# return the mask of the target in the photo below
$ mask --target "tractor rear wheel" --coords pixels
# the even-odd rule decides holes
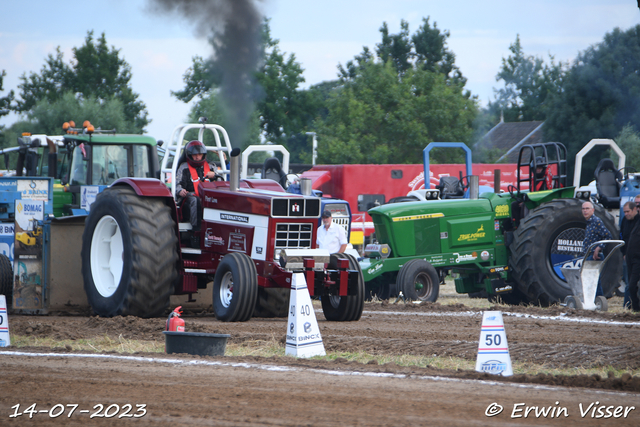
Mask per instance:
[[[583,259],[582,246],[586,223],[581,211],[582,201],[577,199],[557,199],[537,207],[522,221],[514,234],[514,239],[509,248],[511,252],[510,267],[516,284],[530,302],[544,306],[563,301],[572,291],[561,272],[563,266],[577,267],[579,261]],[[622,275],[622,255],[619,251],[610,258],[600,275],[604,296],[610,296]],[[618,235],[614,219],[602,207],[595,205],[595,213],[614,236]]]
[[[12,266],[9,258],[5,254],[0,254],[0,295],[5,295],[7,306],[11,306],[12,302],[13,282],[13,275]]]
[[[248,321],[253,315],[258,294],[257,271],[254,263],[245,253],[233,252],[224,256],[215,272],[213,291],[213,308],[217,319],[227,322],[239,322]]]
[[[359,263],[352,255],[343,253],[330,254],[329,270],[337,268],[337,261],[340,259],[349,259],[349,270],[358,270],[358,275],[357,292],[355,295],[343,296],[329,294],[321,296],[321,303],[325,318],[330,321],[356,321],[360,319],[364,306],[364,282],[362,272]]]
[[[130,187],[118,186],[105,189],[91,206],[90,214],[87,218],[83,235],[82,270],[85,291],[90,305],[97,315],[107,317],[122,315],[131,315],[141,317],[156,317],[164,314],[178,278],[177,265],[178,259],[177,246],[178,242],[170,209],[162,199],[138,196]]]
[[[439,276],[435,268],[427,261],[420,259],[413,259],[403,265],[398,274],[398,286],[403,293],[406,299],[432,302],[436,301],[439,295],[439,285],[440,283]]]

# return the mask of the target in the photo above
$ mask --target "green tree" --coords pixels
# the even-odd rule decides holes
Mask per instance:
[[[266,56],[264,64],[256,76],[258,82],[264,91],[264,95],[258,103],[258,110],[261,114],[260,125],[266,139],[275,143],[286,143],[286,137],[290,137],[305,130],[307,124],[310,120],[308,108],[308,98],[304,92],[298,90],[300,84],[304,82],[303,69],[291,53],[287,58],[285,53],[280,51],[278,45],[279,41],[271,37],[268,21],[265,21],[263,33],[263,37],[266,49]]]
[[[11,104],[14,98],[14,92],[10,91],[6,96],[0,97],[0,117],[4,116],[10,113],[11,109]],[[6,127],[0,124],[0,147],[6,146],[7,142],[5,139],[4,128]],[[3,90],[3,81],[7,71],[3,70],[0,74],[0,94]]]
[[[606,34],[603,41],[580,53],[564,79],[562,93],[555,97],[549,109],[545,125],[545,135],[547,139],[563,142],[567,147],[569,158],[573,158],[578,151],[593,138],[615,138],[627,124],[636,129],[640,128],[640,74],[640,24],[625,31],[618,28]],[[595,168],[599,156],[595,155],[593,160],[584,163],[581,176],[587,179]]]
[[[441,32],[437,27],[437,23],[435,21],[432,27],[429,23],[429,17],[423,19],[423,24],[411,38],[414,47],[417,66],[426,70],[439,73],[447,76],[447,82],[463,87],[466,83],[466,80],[459,69],[455,64],[455,54],[448,49],[447,44],[447,40],[451,34],[446,30]]]
[[[59,46],[55,55],[49,54],[39,74],[33,73],[21,76],[20,97],[16,103],[15,112],[30,113],[42,100],[51,106],[56,105],[70,92],[80,101],[93,99],[100,102],[119,101],[127,124],[123,126],[129,131],[141,133],[149,122],[145,104],[138,99],[139,95],[133,92],[130,86],[131,74],[130,65],[120,57],[120,51],[114,47],[108,48],[104,32],[98,40],[93,39],[93,31],[89,31],[85,39],[85,44],[78,48],[73,48],[74,57],[70,64],[66,63]],[[105,127],[100,116],[86,118],[98,125]]]
[[[7,115],[11,112],[11,104],[14,98],[14,91],[10,91],[6,96],[0,98],[0,117]],[[4,91],[3,86],[3,81],[7,71],[3,70],[0,74],[0,92]]]
[[[624,153],[626,157],[625,162],[626,167],[630,167],[629,172],[640,172],[640,135],[632,125],[625,125],[622,129],[620,133],[616,136],[615,141],[620,148]]]
[[[296,145],[298,140],[313,120],[318,98],[311,92],[299,90],[299,85],[304,82],[302,67],[293,54],[288,55],[279,49],[279,41],[272,38],[268,20],[264,20],[261,30],[261,42],[262,60],[255,72],[255,77],[258,87],[255,105],[259,122],[259,129],[263,139],[273,143],[287,146],[292,142]],[[223,65],[219,63],[217,57],[206,59],[196,56],[183,77],[184,89],[172,93],[175,97],[185,102],[198,98],[198,105],[194,109],[193,118],[200,111],[211,110],[211,114],[207,116],[210,122],[216,122],[226,127],[229,120],[225,106],[225,101],[220,92],[223,74],[222,69]],[[260,135],[251,130],[239,145],[243,146],[259,143]],[[295,147],[288,147],[292,162],[300,161]],[[250,126],[256,123],[249,117]]]
[[[408,23],[402,19],[400,33],[390,35],[386,21],[379,30],[381,34],[382,41],[376,45],[376,56],[380,61],[392,63],[400,77],[407,71],[412,68],[419,68],[444,75],[448,84],[454,84],[464,88],[466,80],[455,63],[455,54],[448,49],[447,40],[450,35],[449,31],[442,31],[437,28],[437,22],[431,26],[429,18],[423,18],[423,23],[416,32],[410,36]],[[365,67],[376,60],[372,52],[365,46],[361,54],[355,56],[354,60],[348,61],[345,66],[339,65],[339,74],[342,79],[354,79],[358,73],[358,68]]]
[[[315,121],[318,137],[320,163],[422,163],[422,151],[430,141],[459,141],[469,143],[472,135],[472,123],[477,111],[476,102],[464,88],[466,81],[453,62],[455,57],[446,47],[447,32],[443,33],[425,19],[417,33],[410,37],[407,23],[402,20],[400,33],[391,36],[385,23],[381,28],[382,42],[377,45],[376,56],[366,47],[354,59],[339,67],[340,85],[333,89],[326,105],[328,113]],[[433,162],[462,161],[463,155],[448,149],[434,153]]]
[[[389,34],[387,23],[385,21],[379,31],[382,36],[382,41],[377,46],[376,52],[378,57],[384,62],[391,62],[394,66],[398,74],[404,74],[408,69],[412,68],[412,59],[414,55],[412,42],[409,36],[409,27],[407,21],[401,20],[401,31],[397,34]]]
[[[224,128],[225,117],[223,108],[220,104],[220,97],[214,96],[205,96],[196,101],[190,109],[188,120],[189,123],[197,123],[201,117],[207,118],[207,123],[221,124]],[[260,130],[258,113],[254,112],[249,121],[246,132],[247,138],[239,147],[243,150],[249,145],[260,140]],[[195,129],[188,132],[185,138],[190,139],[197,139],[197,132]],[[210,132],[205,132],[205,144],[213,143],[213,137]],[[233,147],[234,141],[231,141]],[[219,161],[216,157],[214,160]]]
[[[460,87],[448,85],[443,75],[422,69],[409,69],[400,80],[393,63],[389,61],[385,63],[379,62],[360,66],[357,77],[344,82],[344,86],[334,93],[328,103],[329,114],[325,120],[319,120],[316,124],[318,135],[319,163],[422,163],[422,149],[431,141],[469,141],[472,133],[471,125],[476,112],[475,102],[464,96]],[[452,153],[443,153],[433,161],[446,161]]]
[[[499,90],[494,89],[496,101],[489,104],[489,110],[496,116],[503,112],[505,121],[510,122],[540,120],[544,120],[547,113],[549,101],[552,96],[561,92],[565,69],[562,63],[555,64],[553,55],[549,57],[549,64],[545,64],[542,58],[524,54],[519,35],[517,35],[516,40],[509,48],[511,54],[507,59],[503,58],[501,70],[496,77],[496,81],[503,81],[505,86]]]
[[[126,119],[122,101],[114,96],[104,100],[99,99],[93,96],[79,98],[72,92],[65,92],[61,98],[53,101],[45,99],[40,101],[26,114],[27,118],[32,125],[30,133],[56,134],[61,132],[61,124],[72,119],[78,127],[86,120],[91,121],[94,126],[104,129],[115,129],[121,133],[136,133],[135,125]]]

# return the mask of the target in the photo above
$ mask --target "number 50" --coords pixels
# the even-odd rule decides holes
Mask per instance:
[[[493,335],[489,334],[486,337],[486,345],[490,346],[493,345],[500,345],[501,343],[501,336],[498,334]]]

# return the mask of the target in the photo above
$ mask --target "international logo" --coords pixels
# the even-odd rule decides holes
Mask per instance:
[[[250,219],[246,216],[231,214],[227,214],[221,213],[219,217],[223,220],[233,221],[237,222],[248,223]]]

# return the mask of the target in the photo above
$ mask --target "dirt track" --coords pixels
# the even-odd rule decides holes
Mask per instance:
[[[106,406],[146,403],[147,414],[134,422],[175,425],[506,425],[514,422],[532,425],[640,425],[640,378],[625,374],[610,378],[583,376],[515,375],[507,379],[469,371],[444,371],[431,368],[409,368],[391,364],[362,364],[339,359],[332,361],[297,359],[289,357],[268,358],[250,357],[201,357],[184,355],[136,354],[123,358],[115,353],[103,358],[87,358],[72,349],[7,348],[0,355],[3,376],[0,382],[0,425],[111,425],[117,422],[75,413],[68,419],[69,410],[54,420],[46,413],[9,418],[18,403],[21,411],[34,402],[44,410],[58,404],[79,404],[78,410],[90,410],[98,402]],[[561,308],[501,307],[512,360],[565,368],[610,366],[622,370],[640,369],[640,315],[574,311]],[[476,361],[482,312],[460,305],[367,303],[361,321],[342,323],[325,321],[321,312],[316,313],[326,352],[364,352],[375,355],[424,355],[453,356]],[[115,318],[111,319],[80,316],[14,316],[10,317],[10,334],[75,339],[102,337],[163,341],[164,319]],[[253,346],[276,339],[284,346],[286,319],[254,319],[245,323],[220,323],[209,313],[186,313],[185,320],[189,331],[231,334],[230,343]],[[594,401],[596,406],[628,406],[626,418],[623,409],[602,409],[603,418],[585,409]],[[536,417],[534,410],[524,419],[524,407],[555,407],[555,412]],[[490,418],[485,413],[493,402],[504,406],[502,413]],[[38,357],[22,353],[50,353]],[[569,417],[559,410],[564,407]]]

